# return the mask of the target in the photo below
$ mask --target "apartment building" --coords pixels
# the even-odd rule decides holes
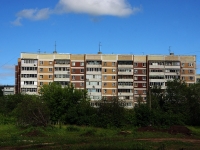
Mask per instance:
[[[142,97],[144,103],[145,102],[149,88],[155,86],[159,86],[165,90],[167,81],[177,78],[184,80],[188,84],[192,84],[196,82],[196,56],[192,55],[174,55],[172,52],[168,55],[132,55],[110,54],[103,54],[99,52],[98,54],[60,54],[58,53],[46,54],[39,53],[35,54],[31,53],[22,53],[15,68],[16,72],[15,73],[16,83],[15,89],[16,93],[37,94],[41,86],[45,84],[50,84],[53,82],[59,82],[63,87],[72,84],[79,89],[86,89],[91,100],[91,105],[96,107],[100,99],[108,100],[114,97],[117,97],[124,102],[124,106],[131,109],[138,100],[138,97]]]

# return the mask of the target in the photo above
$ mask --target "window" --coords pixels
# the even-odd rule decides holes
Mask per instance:
[[[108,79],[107,78],[106,74],[104,77],[104,80]]]
[[[182,70],[183,75],[185,72],[185,70]]]
[[[115,69],[112,69],[112,72],[115,72]]]
[[[143,75],[142,80],[146,80],[146,76],[144,76]]]
[[[107,83],[104,83],[104,86],[107,86]]]
[[[115,93],[117,91],[114,89],[113,88],[112,93]]]
[[[84,76],[81,76],[80,79],[83,80],[84,80]]]
[[[189,77],[190,80],[194,80],[194,77]]]
[[[189,70],[189,73],[193,73],[193,70]]]
[[[143,90],[143,94],[146,94],[146,90]]]
[[[43,68],[40,68],[40,72],[43,72]]]
[[[104,62],[104,66],[107,66],[107,62]]]
[[[182,63],[182,67],[186,66],[184,65],[186,64]]]
[[[116,83],[112,83],[112,86],[116,86]]]
[[[80,69],[80,72],[83,73],[84,71],[84,69]]]
[[[52,63],[52,61],[49,61],[50,66]]]
[[[107,72],[107,69],[104,69],[104,72]]]
[[[40,79],[44,78],[43,77],[43,75],[40,75]]]
[[[107,89],[104,89],[103,92],[106,93],[107,93]]]
[[[138,65],[138,63],[134,63],[134,67],[137,67]]]
[[[80,86],[83,87],[84,85],[83,81],[81,84],[80,82]]]
[[[49,79],[52,79],[52,75],[49,75]]]
[[[115,62],[112,62],[112,66],[115,66]]]
[[[43,61],[40,61],[40,65],[43,65]]]
[[[146,83],[142,83],[142,86],[145,87],[146,87]]]
[[[146,70],[142,70],[142,73],[145,74],[146,72]]]
[[[80,62],[80,66],[84,66],[84,62]]]
[[[144,66],[142,67],[146,67],[146,63],[141,64]]]
[[[52,68],[49,68],[49,72],[52,72]]]
[[[75,62],[72,62],[72,66],[75,66]]]
[[[134,72],[136,75],[138,72],[138,70],[135,69]]]
[[[136,76],[135,75],[134,80],[138,80],[138,77]]]
[[[193,63],[188,63],[188,66],[192,67],[193,65]]]
[[[72,80],[75,80],[75,76],[72,76]]]
[[[115,80],[115,76],[112,76],[112,80]]]
[[[182,80],[185,80],[185,77],[182,77]]]
[[[75,69],[72,69],[72,72],[75,73]]]
[[[40,86],[44,85],[43,84],[43,82],[40,82]]]
[[[138,83],[134,83],[134,87],[138,87]]]
[[[138,94],[138,91],[136,90],[134,90],[134,94]]]

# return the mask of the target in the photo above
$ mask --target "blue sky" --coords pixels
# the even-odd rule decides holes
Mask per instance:
[[[199,74],[200,66],[200,8],[200,0],[47,0],[0,0],[0,84],[15,84],[14,69],[21,52],[27,52],[36,53],[40,48],[40,52],[53,53],[55,42],[56,41],[58,53],[87,54],[97,54],[99,41],[102,45],[101,50],[104,54],[133,54],[137,55],[160,54],[169,54],[169,45],[171,50],[177,55],[197,55],[197,71]]]

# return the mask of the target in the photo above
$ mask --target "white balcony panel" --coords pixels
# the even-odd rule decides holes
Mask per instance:
[[[101,85],[86,85],[86,89],[87,88],[100,89],[101,89]]]
[[[21,85],[21,88],[37,88],[37,85]]]
[[[118,96],[133,96],[133,93],[129,92],[131,93],[124,93],[120,92],[119,91]]]
[[[157,76],[161,75],[165,75],[165,73],[163,72],[149,72],[149,76],[153,75]]]
[[[125,86],[121,85],[118,85],[118,89],[133,89],[133,86],[129,86],[123,85]]]
[[[90,74],[94,75],[101,74],[101,72],[90,71],[86,71],[86,74],[89,74],[92,75]]]
[[[149,68],[165,68],[165,66],[163,65],[149,65]]]
[[[167,80],[163,79],[149,79],[149,82],[165,82]]]
[[[91,96],[101,96],[101,92],[88,92],[88,95]]]
[[[70,71],[54,71],[54,74],[70,74]]]
[[[70,64],[54,64],[54,67],[70,67]]]
[[[124,82],[122,81],[127,82],[133,82],[133,79],[118,79],[118,82],[121,82],[119,81]]]
[[[54,78],[54,81],[70,81],[70,78]]]
[[[21,67],[37,67],[38,66],[36,62],[35,64],[29,63],[25,63],[23,64],[22,62]]]
[[[118,72],[118,75],[133,75],[133,72]]]
[[[100,68],[102,67],[102,65],[97,65],[99,64],[94,65],[96,64],[90,65],[92,64],[86,64],[86,67],[91,68],[97,68],[95,67]]]
[[[22,69],[21,74],[37,74],[37,70],[32,70],[26,71],[28,70],[23,70]]]
[[[26,81],[37,81],[37,78],[21,78],[21,82]]]
[[[131,68],[132,70],[133,66],[134,65],[118,65],[118,68]]]
[[[176,69],[180,69],[180,66],[165,66],[165,68]]]
[[[168,75],[179,76],[180,73],[174,72],[165,72],[165,75]]]
[[[97,78],[90,78],[85,80],[88,82],[91,81],[99,81],[99,82],[103,80],[100,78],[101,79]]]

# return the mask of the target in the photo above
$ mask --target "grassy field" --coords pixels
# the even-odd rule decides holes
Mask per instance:
[[[114,129],[105,129],[89,127],[69,126],[64,126],[60,129],[58,126],[42,128],[36,128],[32,127],[26,128],[20,128],[16,126],[12,125],[0,125],[0,149],[4,150],[9,149],[53,149],[57,150],[68,149],[78,149],[85,150],[83,149],[99,150],[106,149],[110,150],[114,150],[118,149],[123,150],[127,149],[140,150],[166,150],[171,149],[177,150],[181,149],[196,150],[200,149],[200,127],[188,127],[192,132],[191,136],[179,134],[173,135],[167,133],[161,132],[138,132],[136,128],[126,130]]]

